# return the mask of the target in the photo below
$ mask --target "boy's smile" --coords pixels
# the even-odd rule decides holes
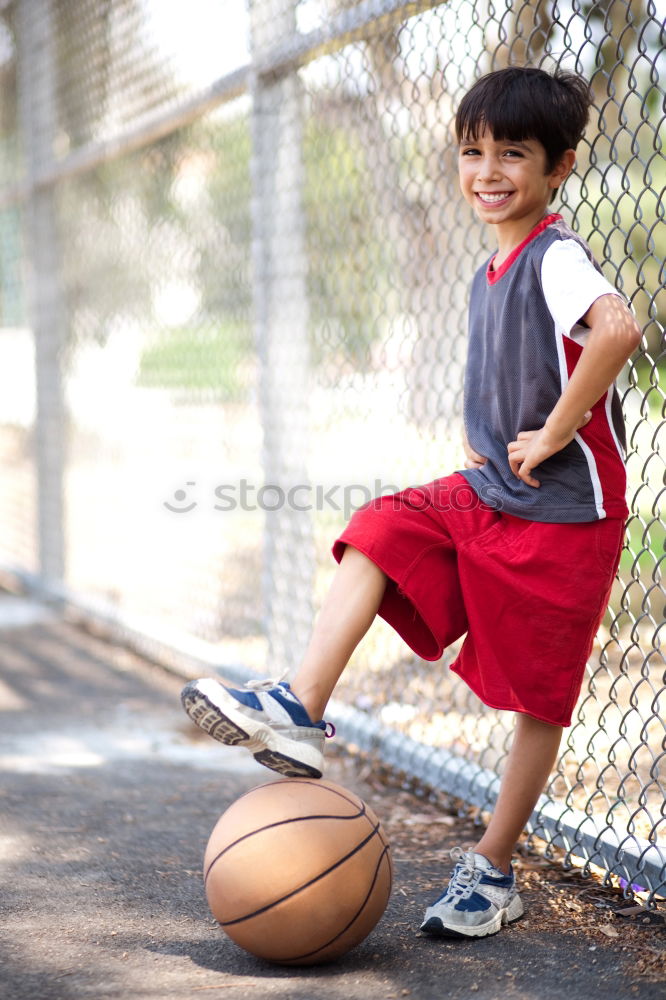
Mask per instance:
[[[488,130],[484,130],[475,141],[468,139],[461,142],[459,152],[459,180],[463,195],[481,220],[495,227],[501,256],[507,254],[524,239],[545,214],[552,193],[562,182],[573,166],[574,154],[572,150],[565,153],[563,158],[552,171],[548,172],[545,148],[538,140],[528,139],[520,141],[496,140]]]
[[[508,191],[508,192],[495,193],[489,192],[476,192],[476,194],[483,204],[492,205],[496,206],[505,202],[510,196],[512,192]]]

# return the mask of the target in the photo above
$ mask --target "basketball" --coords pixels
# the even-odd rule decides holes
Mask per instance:
[[[330,781],[287,777],[256,787],[235,801],[220,818],[210,836],[204,859],[205,889],[210,910],[230,939],[246,951],[272,962],[291,965],[315,964],[336,959],[360,943],[376,925],[387,906],[392,884],[392,865],[389,845],[376,815],[357,795]]]

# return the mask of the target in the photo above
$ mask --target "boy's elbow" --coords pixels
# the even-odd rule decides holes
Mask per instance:
[[[626,335],[627,337],[628,349],[629,353],[633,353],[640,345],[642,340],[642,330],[638,323],[630,313],[630,318]]]
[[[640,345],[642,338],[642,330],[632,312],[624,305],[617,308],[617,300],[603,318],[604,335],[616,344],[618,352],[628,358]]]
[[[617,299],[612,304],[606,318],[608,332],[615,336],[624,349],[628,357],[638,348],[642,339],[642,330],[634,315],[623,302],[620,306]]]
[[[614,338],[618,346],[618,351],[628,359],[641,344],[642,336],[642,332],[641,328],[631,313],[627,311],[623,322],[619,324],[617,329],[614,333]]]
[[[590,327],[590,331],[605,341],[611,350],[629,357],[640,344],[642,337],[642,331],[635,317],[623,300],[618,295],[608,294],[600,297],[596,300],[584,318]]]

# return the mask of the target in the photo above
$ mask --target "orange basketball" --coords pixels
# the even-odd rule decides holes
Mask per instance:
[[[330,781],[301,778],[287,778],[266,783],[246,793],[227,809],[214,828],[205,852],[204,871],[206,894],[211,911],[229,937],[249,953],[277,963],[298,965],[315,964],[337,958],[361,942],[371,932],[386,908],[393,882],[390,849],[377,816],[357,795]]]

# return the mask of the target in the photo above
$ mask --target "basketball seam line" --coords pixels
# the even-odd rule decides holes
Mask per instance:
[[[271,823],[248,832],[227,845],[215,856],[208,867],[204,876],[204,886],[211,870],[220,858],[228,851],[242,842],[242,841],[267,830],[291,823],[315,820],[328,819],[343,820],[341,821],[356,820],[367,815],[365,805],[358,813],[348,816],[340,816],[336,814],[316,814],[305,816],[297,816]]]
[[[342,937],[353,925],[362,913],[366,906],[371,896],[378,879],[378,875],[382,862],[389,852],[388,844],[383,850],[378,860],[370,887],[361,905],[347,925],[336,935],[323,945],[309,952],[283,959],[279,959],[280,962],[291,962],[300,961],[306,958],[313,956],[329,947]],[[389,897],[390,895],[392,879],[389,884]],[[390,867],[390,857],[389,859],[389,869]]]
[[[378,833],[380,823],[378,823],[367,837],[356,845],[355,848],[328,868],[321,872],[307,882],[283,896],[260,908],[244,916],[227,921],[217,921],[223,928],[244,922],[257,916],[303,891],[313,884],[339,867],[360,850]]]

